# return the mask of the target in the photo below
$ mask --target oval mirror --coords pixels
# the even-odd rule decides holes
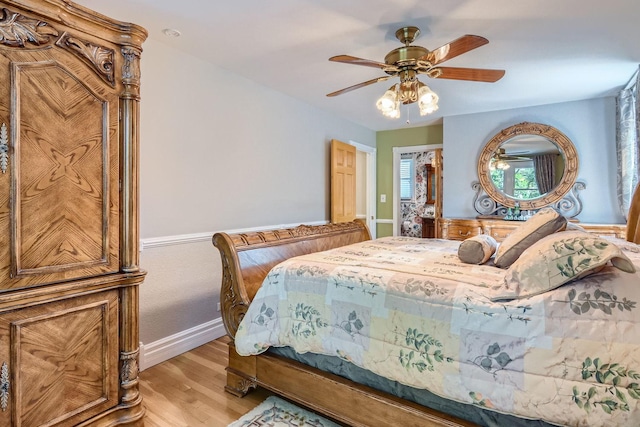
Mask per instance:
[[[538,209],[555,203],[561,199],[570,191],[576,180],[578,172],[578,157],[574,144],[561,132],[552,126],[536,123],[523,122],[505,129],[497,134],[485,145],[478,162],[478,175],[480,183],[484,190],[494,201],[507,207],[515,207],[517,203],[520,209],[527,210]]]

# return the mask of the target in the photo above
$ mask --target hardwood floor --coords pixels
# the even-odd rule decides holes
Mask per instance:
[[[224,391],[226,381],[227,347],[228,337],[223,337],[150,368],[140,373],[140,387],[146,408],[145,427],[224,427],[244,414],[268,397],[271,393],[263,389],[257,389],[243,398],[236,397]]]

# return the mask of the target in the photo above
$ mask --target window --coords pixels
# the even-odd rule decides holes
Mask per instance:
[[[415,195],[415,169],[414,160],[411,156],[411,158],[401,158],[400,163],[400,192],[401,200],[413,200]]]
[[[491,181],[493,182],[497,189],[504,192],[504,190],[505,170],[496,168],[490,171],[491,175]]]
[[[523,199],[527,200],[539,197],[540,195],[535,175],[535,169],[531,161],[509,161],[510,168],[506,169],[497,169],[491,170],[491,179],[497,189],[517,199]]]
[[[535,168],[531,165],[526,167],[514,167],[514,189],[513,194],[516,199],[531,199],[539,197],[540,195],[535,175]]]

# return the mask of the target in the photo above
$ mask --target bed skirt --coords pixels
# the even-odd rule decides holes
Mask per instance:
[[[529,420],[485,409],[478,406],[454,401],[440,397],[428,391],[415,388],[382,377],[337,357],[308,353],[302,354],[295,352],[291,347],[271,347],[267,352],[291,359],[312,367],[328,372],[367,386],[413,402],[432,409],[454,416],[484,427],[555,427],[555,425],[539,420]]]

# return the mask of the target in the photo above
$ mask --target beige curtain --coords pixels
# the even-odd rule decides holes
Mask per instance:
[[[640,168],[640,105],[639,101],[640,77],[637,70],[633,77],[626,87],[621,91],[616,99],[616,141],[618,168],[617,195],[621,211],[626,219],[634,190],[639,180]]]

